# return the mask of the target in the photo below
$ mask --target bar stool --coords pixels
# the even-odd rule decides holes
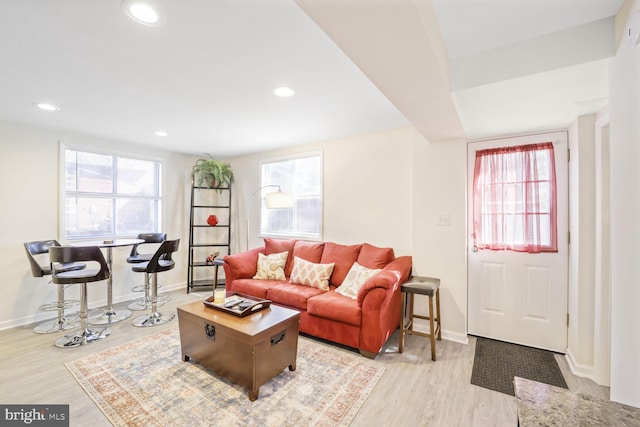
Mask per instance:
[[[49,249],[53,282],[59,285],[76,284],[81,284],[80,299],[80,331],[74,334],[67,335],[55,341],[56,347],[67,348],[85,345],[106,337],[112,332],[107,328],[100,330],[89,329],[88,320],[87,283],[104,280],[110,278],[110,270],[100,249],[95,246],[80,247],[66,246],[54,246]],[[59,270],[60,264],[80,261],[99,263],[97,268],[88,268],[81,270],[63,271]]]
[[[57,317],[53,322],[49,321],[37,325],[32,332],[41,334],[58,332],[63,331],[77,327],[79,324],[68,320],[65,315],[65,310],[79,305],[79,300],[65,300],[64,292],[65,286],[57,286],[57,301],[41,305],[38,310],[45,311],[57,311]],[[51,240],[26,242],[24,245],[30,264],[33,277],[51,276],[51,269],[48,255],[50,246],[60,246],[59,242]],[[59,270],[80,270],[86,268],[86,264],[80,263],[72,263],[59,266]],[[46,253],[46,264],[41,262],[45,259],[39,261],[35,258],[41,259]]]
[[[130,254],[126,261],[131,264],[138,264],[150,261],[155,252],[139,252],[140,247],[150,246],[160,244],[166,240],[166,233],[141,233],[136,236],[136,238],[145,240],[143,242],[133,246]],[[151,304],[150,289],[151,287],[149,274],[145,274],[144,279],[144,284],[135,286],[132,289],[133,292],[143,292],[145,293],[143,297],[137,299],[126,307],[130,310],[144,310],[150,308]],[[163,296],[159,299],[159,303],[164,304],[169,300],[169,296]]]
[[[402,353],[404,345],[404,336],[407,334],[420,336],[430,338],[431,346],[431,357],[434,362],[436,359],[436,353],[435,340],[441,340],[441,327],[440,304],[439,291],[440,279],[428,277],[413,276],[401,286],[401,291],[405,294],[402,298],[402,304],[400,326],[400,331],[399,352]],[[429,302],[429,316],[414,315],[414,295],[424,295],[428,296]],[[422,319],[429,320],[430,328],[430,333],[426,333],[413,330],[414,319]],[[409,318],[406,324],[405,320],[407,297],[409,298]],[[434,314],[434,306],[433,301],[435,295],[435,317]]]
[[[175,318],[175,314],[165,315],[157,311],[158,303],[157,288],[158,290],[157,277],[157,273],[170,270],[175,267],[175,263],[172,259],[172,253],[177,252],[180,239],[175,240],[165,240],[160,246],[151,259],[151,260],[145,263],[134,264],[132,268],[133,272],[140,272],[152,275],[151,284],[151,311],[149,315],[141,316],[133,320],[132,325],[140,327],[150,327],[167,323]]]

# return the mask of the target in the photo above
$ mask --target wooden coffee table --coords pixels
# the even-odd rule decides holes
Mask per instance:
[[[201,300],[177,308],[179,325],[182,359],[186,361],[192,359],[217,374],[247,388],[249,399],[254,402],[258,397],[260,386],[280,373],[287,367],[293,372],[296,368],[296,361],[300,313],[297,311],[273,305],[265,309],[242,318],[205,306]]]

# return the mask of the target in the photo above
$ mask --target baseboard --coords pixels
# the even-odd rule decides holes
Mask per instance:
[[[0,322],[0,330],[4,330],[19,327],[26,325],[40,323],[49,320],[55,319],[57,315],[56,311],[45,312],[39,311],[33,314]],[[141,297],[142,293],[138,292],[130,292],[130,293],[118,296],[113,298],[113,304],[117,304],[122,302],[131,301]],[[159,294],[170,292],[175,290],[186,289],[186,282],[168,285],[164,285],[158,290]],[[105,301],[102,299],[99,300],[91,301],[88,302],[89,310],[105,306]],[[70,312],[77,311],[77,307],[75,310],[70,310]]]
[[[462,333],[450,330],[442,329],[441,333],[442,339],[466,345],[468,344],[468,338],[466,333]],[[429,326],[427,322],[420,319],[414,319],[414,329],[418,332],[429,333]]]
[[[571,351],[571,349],[567,349],[565,356],[565,360],[567,361],[569,368],[573,374],[579,377],[590,379],[595,381],[595,367],[593,366],[584,365],[577,363],[576,359]]]

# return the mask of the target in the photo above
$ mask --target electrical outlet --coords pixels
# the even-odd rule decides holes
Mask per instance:
[[[450,214],[438,214],[437,217],[437,226],[439,227],[446,226],[450,226]]]

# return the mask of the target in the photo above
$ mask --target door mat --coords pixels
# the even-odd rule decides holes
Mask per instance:
[[[381,364],[353,353],[344,351],[303,337],[299,338],[296,371],[285,370],[260,388],[258,401],[250,402],[246,389],[216,375],[196,363],[182,361],[178,329],[173,328],[109,349],[98,352],[66,364],[67,368],[114,426],[164,427],[169,426],[210,426],[243,427],[295,426],[320,427],[348,426],[375,387],[385,370]]]
[[[549,351],[500,341],[485,338],[477,337],[473,368],[471,379],[471,384],[514,396],[513,378],[516,376],[568,389],[568,387],[554,356],[554,352]]]

